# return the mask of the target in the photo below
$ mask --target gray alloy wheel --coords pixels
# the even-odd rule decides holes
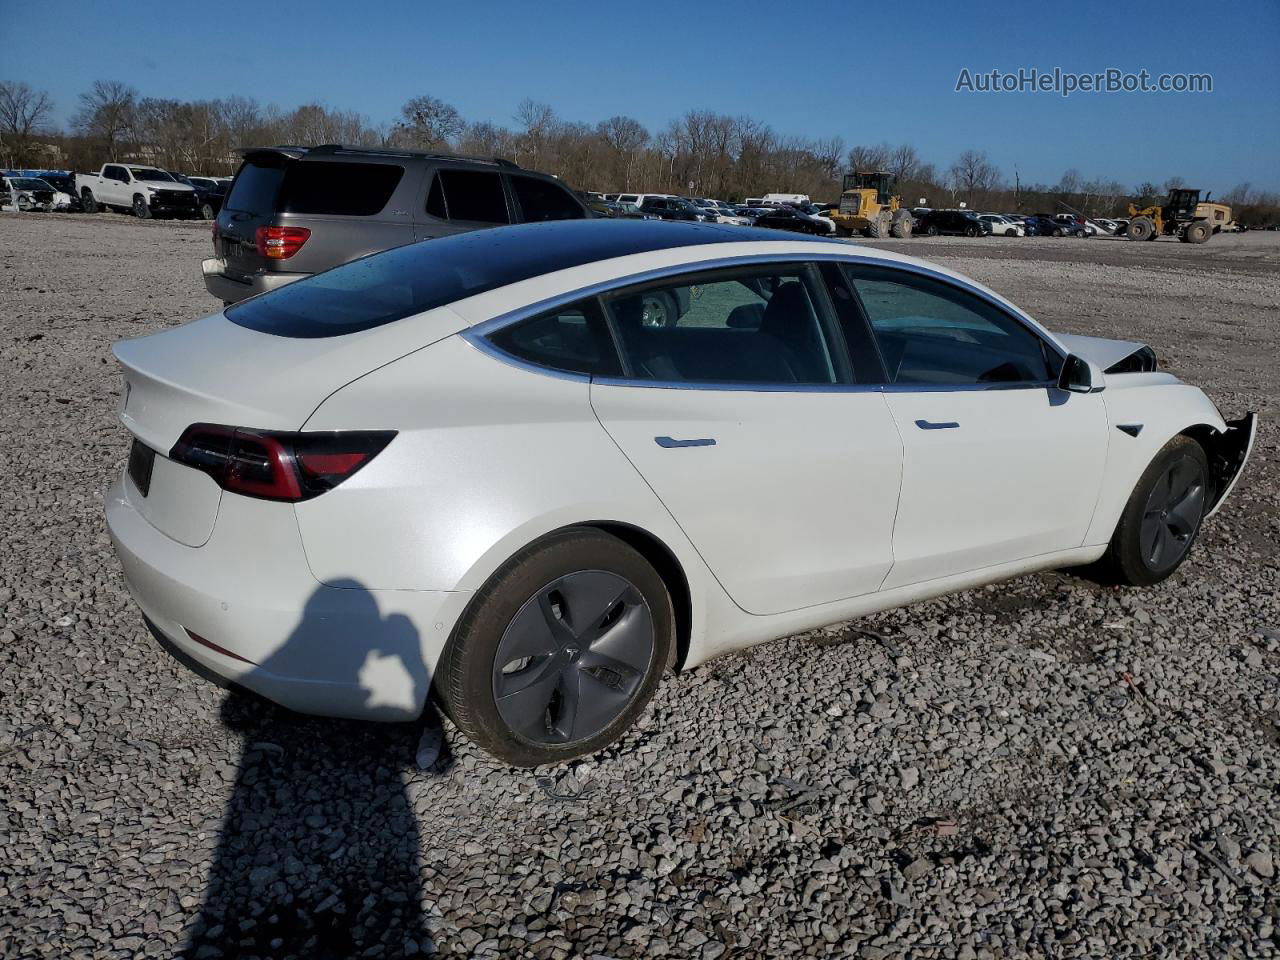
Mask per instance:
[[[493,694],[500,717],[513,734],[539,745],[560,745],[591,739],[609,728],[635,698],[649,670],[656,647],[653,615],[637,586],[618,574],[600,570],[583,570],[553,580],[526,601],[508,625],[498,645],[492,672]]]
[[[666,293],[660,291],[641,295],[642,311],[640,323],[645,327],[664,327],[672,325],[676,322],[677,314],[676,306],[672,298]]]
[[[677,663],[676,609],[664,578],[639,550],[613,534],[591,527],[566,527],[537,540],[506,561],[472,597],[436,665],[432,683],[446,712],[465,736],[498,759],[522,768],[562,762],[601,751],[620,738],[640,717],[656,691],[665,670]]]
[[[1142,558],[1153,573],[1162,573],[1172,569],[1183,559],[1197,531],[1205,509],[1206,481],[1199,464],[1189,458],[1175,460],[1163,471],[1149,494],[1141,523],[1140,540]]]
[[[214,219],[215,214],[211,203],[205,202],[200,209],[200,217],[206,221]]]

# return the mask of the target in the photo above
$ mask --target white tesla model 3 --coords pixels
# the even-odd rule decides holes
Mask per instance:
[[[511,764],[534,765],[594,752],[620,736],[644,708],[665,670],[819,625],[1046,568],[1099,563],[1112,578],[1139,586],[1167,578],[1237,480],[1253,441],[1254,415],[1227,423],[1203,392],[1157,369],[1153,352],[1139,344],[1051,334],[1002,297],[948,270],[906,256],[749,228],[623,220],[547,223],[468,233],[375,254],[171,330],[115,345],[125,378],[122,420],[134,438],[127,468],[106,497],[108,527],[131,590],[157,637],[190,666],[303,712],[384,720],[418,717],[432,687],[457,725],[482,747]]]

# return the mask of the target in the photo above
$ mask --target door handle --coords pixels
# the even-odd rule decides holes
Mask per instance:
[[[954,429],[960,426],[958,422],[952,421],[934,422],[922,419],[917,419],[915,423],[918,428],[925,430]]]
[[[668,436],[659,436],[654,438],[655,442],[664,449],[690,447],[713,446],[717,444],[715,438],[703,438],[678,440]]]

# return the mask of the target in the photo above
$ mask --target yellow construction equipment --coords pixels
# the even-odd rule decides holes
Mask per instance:
[[[901,198],[894,193],[897,178],[885,171],[865,172],[855,171],[844,176],[839,208],[830,214],[840,235],[851,236],[855,233],[875,238],[888,237],[906,238],[911,236],[913,220],[909,211],[901,207]]]
[[[1130,220],[1124,234],[1132,240],[1152,240],[1159,236],[1176,236],[1180,241],[1197,244],[1206,242],[1212,235],[1233,224],[1231,209],[1229,205],[1208,202],[1210,194],[1201,202],[1199,189],[1178,188],[1170,190],[1164,204],[1139,208],[1134,204],[1129,205]]]

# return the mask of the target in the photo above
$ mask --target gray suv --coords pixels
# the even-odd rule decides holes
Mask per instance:
[[[521,168],[507,160],[328,145],[309,148],[286,146],[241,150],[243,160],[214,225],[214,257],[202,263],[207,290],[225,303],[238,301],[371,253],[418,241],[504,224],[592,217],[587,207],[554,177]]]

